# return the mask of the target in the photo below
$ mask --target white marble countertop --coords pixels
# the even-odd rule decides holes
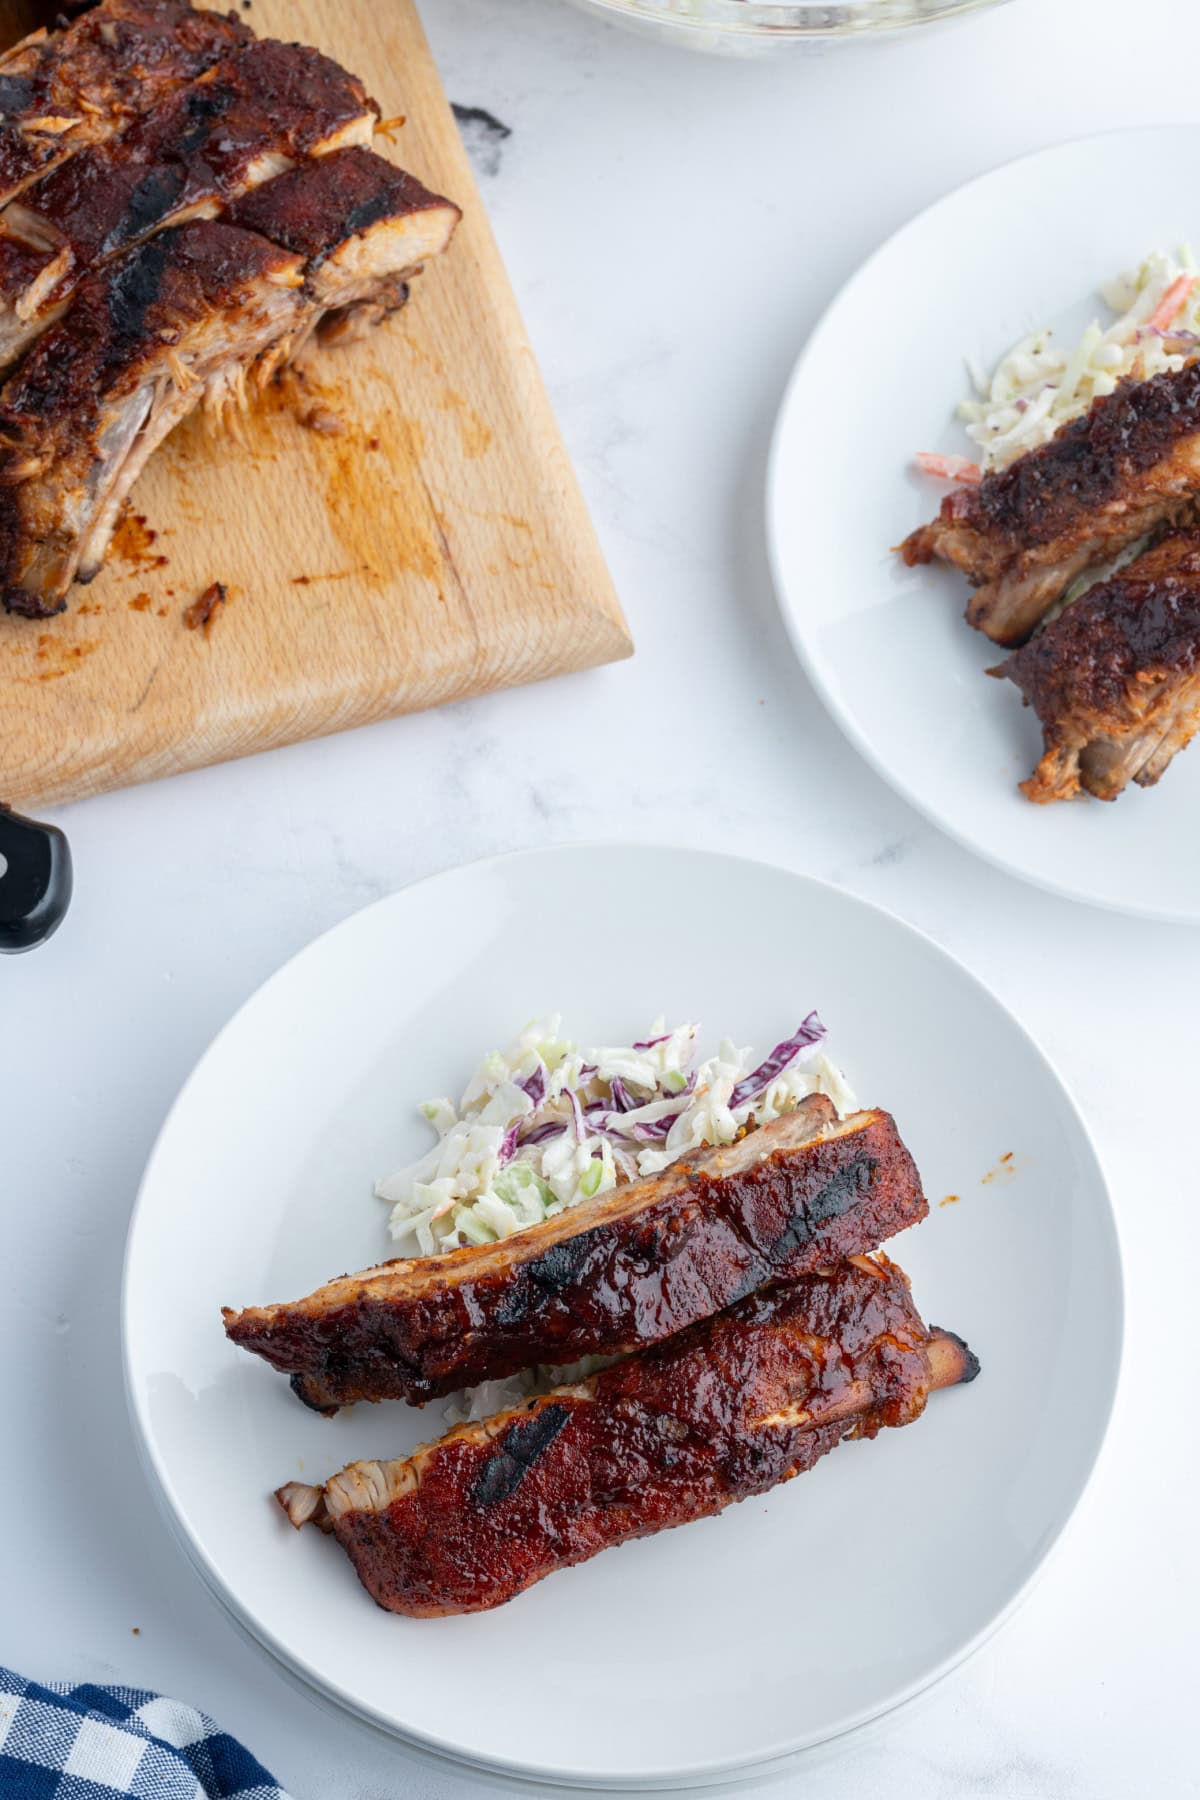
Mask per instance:
[[[957,29],[907,44],[814,59],[738,65],[650,46],[551,0],[425,0],[424,13],[451,97],[512,127],[502,143],[475,135],[485,195],[639,648],[633,663],[117,795],[62,814],[76,851],[77,897],[67,927],[39,953],[0,965],[4,1068],[0,1359],[4,1372],[0,1659],[40,1678],[115,1679],[160,1687],[215,1713],[303,1800],[466,1799],[492,1784],[410,1753],[317,1703],[242,1639],[173,1548],[134,1458],[119,1369],[118,1285],[126,1223],[144,1158],[179,1082],[227,1014],[304,941],[373,898],[428,872],[503,849],[597,836],[727,847],[829,878],[914,920],[967,961],[1017,1012],[1055,1059],[1085,1110],[1113,1182],[1127,1261],[1129,1324],[1123,1397],[1095,1483],[1042,1582],[1016,1618],[968,1664],[909,1707],[770,1776],[767,1787],[834,1800],[1072,1800],[1194,1796],[1195,1607],[1200,1602],[1192,1301],[1163,1279],[1200,1251],[1193,1144],[1200,935],[1081,909],[1026,888],[971,859],[900,803],[837,735],[790,656],[765,571],[761,518],[764,453],[782,383],[807,330],[842,280],[885,234],[952,185],[1008,157],[1080,132],[1197,116],[1192,0],[1025,0]]]

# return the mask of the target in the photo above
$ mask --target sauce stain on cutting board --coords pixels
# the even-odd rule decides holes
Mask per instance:
[[[321,378],[310,365],[286,371],[265,390],[260,407],[245,418],[247,446],[253,457],[264,442],[278,451],[292,434],[304,433],[306,458],[317,461],[324,484],[328,523],[353,563],[345,574],[357,574],[365,587],[386,588],[399,571],[416,575],[440,588],[443,572],[443,533],[419,466],[426,449],[425,431],[419,423],[387,408],[374,417],[364,417],[360,398],[335,381]],[[309,580],[334,578],[308,570]]]
[[[72,644],[46,631],[38,634],[35,657],[36,669],[33,679],[44,682],[59,679],[77,671],[82,665],[100,646],[100,640],[94,639]]]
[[[458,427],[464,456],[470,460],[483,456],[491,446],[493,439],[491,428],[463,397],[447,386],[439,399],[440,409],[453,414]]]
[[[158,531],[149,527],[145,516],[130,508],[123,514],[115,530],[109,555],[109,562],[123,564],[127,569],[138,571],[163,568],[169,563],[166,555],[154,548],[159,538]]]
[[[418,467],[426,442],[420,424],[397,415],[383,415],[372,427],[329,441],[329,471],[326,490],[330,523],[348,553],[370,567],[375,584],[382,585],[396,568],[419,576],[435,585],[440,584],[443,566],[440,526]],[[392,509],[397,492],[402,496],[398,531]],[[380,522],[391,516],[392,526],[385,539],[380,533]],[[375,452],[366,447],[370,438],[380,446]]]
[[[457,424],[464,456],[471,461],[484,455],[493,443],[493,432],[487,422],[450,383],[444,362],[429,346],[404,327],[403,333],[408,352],[414,362],[429,370],[441,384],[435,403],[440,411],[451,414]],[[373,373],[383,376],[376,363]]]

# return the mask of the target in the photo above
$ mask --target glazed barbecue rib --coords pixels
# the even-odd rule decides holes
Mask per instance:
[[[1095,585],[994,672],[1015,682],[1043,725],[1045,752],[1033,775],[1020,785],[1029,799],[1042,802],[1071,798],[1084,791],[1104,800],[1115,799],[1131,779],[1143,787],[1153,785],[1200,726],[1200,531],[1175,531],[1112,578]]]
[[[238,15],[194,10],[187,0],[105,0],[103,4],[59,31],[38,31],[0,57],[0,206],[35,179],[88,145],[115,135],[132,119],[150,111],[175,88],[200,76],[210,65],[252,39],[254,34]]]
[[[312,1522],[339,1539],[369,1593],[386,1611],[431,1617],[496,1607],[551,1573],[620,1543],[705,1517],[804,1472],[845,1438],[867,1438],[920,1417],[930,1390],[973,1380],[980,1366],[962,1339],[921,1324],[902,1271],[884,1257],[860,1259],[766,1291],[577,1385],[559,1388],[521,1409],[458,1428],[403,1461],[354,1463],[320,1487],[289,1482],[276,1495],[294,1525]]]
[[[796,1110],[727,1147],[709,1150],[648,1179],[625,1185],[495,1244],[391,1263],[331,1282],[303,1301],[223,1313],[228,1337],[292,1376],[292,1387],[307,1404],[326,1411],[357,1401],[396,1398],[420,1401],[540,1363],[559,1365],[652,1343],[718,1311],[770,1281],[798,1276],[842,1256],[870,1249],[928,1213],[917,1171],[888,1113],[862,1111],[840,1122],[824,1096],[812,1096]]]
[[[37,618],[62,610],[71,581],[98,573],[125,497],[149,456],[176,423],[202,402],[212,411],[246,403],[247,387],[262,386],[331,317],[338,322],[355,307],[388,308],[402,303],[405,275],[447,244],[459,211],[369,152],[350,150],[336,154],[369,160],[356,166],[377,202],[354,218],[344,212],[340,179],[325,172],[335,156],[304,163],[282,195],[281,230],[305,206],[320,254],[308,257],[268,241],[269,207],[260,212],[263,233],[218,221],[197,221],[164,231],[83,281],[65,317],[39,340],[0,392],[0,580],[7,609]]]
[[[1022,643],[1077,576],[1147,534],[1189,518],[1200,493],[1200,364],[1199,360],[1178,371],[1122,384],[1113,394],[1095,402],[1086,415],[1065,425],[1050,442],[1023,455],[1001,472],[986,475],[978,489],[960,489],[946,496],[938,518],[910,536],[900,549],[909,566],[941,558],[964,571],[976,587],[966,612],[969,622],[1006,647]]]
[[[74,290],[92,267],[169,224],[219,213],[225,205],[306,157],[325,154],[351,144],[370,144],[378,111],[359,81],[314,49],[266,40],[252,43],[173,94],[120,135],[80,152],[31,185],[0,217],[7,238],[0,243],[0,368],[7,366],[64,311]]]
[[[371,294],[357,294],[352,303],[339,306],[331,290],[318,327],[322,343],[344,340],[351,326],[356,333],[404,303],[409,278],[444,249],[461,215],[454,203],[432,194],[411,175],[364,149],[348,149],[296,169],[247,194],[226,214],[229,222],[260,233],[304,258],[310,287],[318,293],[343,282],[356,266],[375,286]]]

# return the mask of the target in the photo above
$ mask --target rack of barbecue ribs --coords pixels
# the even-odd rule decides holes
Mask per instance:
[[[497,1243],[387,1264],[330,1282],[302,1301],[223,1313],[229,1339],[291,1376],[293,1389],[310,1407],[327,1412],[360,1400],[402,1399],[418,1402],[539,1364],[568,1365],[586,1356],[619,1354],[653,1343],[714,1314],[772,1281],[796,1278],[844,1257],[870,1250],[929,1211],[915,1165],[887,1112],[861,1111],[841,1120],[825,1096],[811,1096],[792,1112],[747,1134],[739,1142],[677,1161],[657,1176],[625,1184]]]
[[[1131,780],[1142,786],[1152,786],[1200,726],[1200,531],[1175,530],[1112,577],[1093,586],[992,673],[1015,682],[1043,726],[1045,752],[1033,775],[1020,785],[1030,799],[1041,802],[1070,798],[1084,791],[1102,799],[1114,800]]]
[[[98,573],[133,481],[168,432],[199,405],[219,417],[246,405],[298,354],[372,327],[405,301],[412,275],[449,244],[460,210],[372,151],[379,110],[359,79],[313,49],[256,38],[242,19],[194,9],[182,0],[104,0],[74,23],[27,40],[0,61],[0,593],[7,610],[36,619],[63,610],[71,584]]]
[[[973,1380],[980,1366],[964,1342],[949,1332],[926,1329],[913,1305],[906,1276],[885,1257],[862,1257],[766,1290],[584,1381],[555,1389],[522,1408],[455,1429],[403,1460],[354,1462],[320,1487],[291,1482],[276,1494],[293,1525],[314,1524],[338,1539],[370,1595],[387,1611],[423,1617],[482,1610],[500,1605],[554,1571],[586,1560],[607,1548],[709,1515],[805,1472],[843,1440],[867,1438],[918,1419],[932,1390]]]
[[[1087,413],[1063,426],[1049,442],[1022,455],[1002,470],[985,475],[978,487],[957,489],[946,497],[935,520],[912,534],[900,548],[909,566],[940,559],[964,571],[974,588],[966,613],[970,623],[1007,648],[1022,644],[1077,578],[1094,565],[1107,562],[1151,532],[1160,532],[1191,517],[1200,493],[1200,359],[1178,370],[1122,383],[1112,395],[1096,400]]]

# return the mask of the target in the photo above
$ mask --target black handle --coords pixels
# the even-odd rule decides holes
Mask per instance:
[[[0,804],[0,954],[26,951],[46,940],[58,927],[67,912],[72,892],[72,863],[67,839],[59,829],[28,820]]]

